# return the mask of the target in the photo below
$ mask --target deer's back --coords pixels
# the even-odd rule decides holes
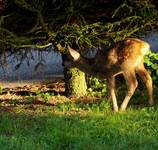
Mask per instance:
[[[150,47],[149,44],[141,40],[134,38],[129,38],[121,41],[119,41],[114,44],[109,48],[107,50],[103,50],[99,51],[98,52],[96,56],[96,64],[100,64],[106,68],[110,68],[110,67],[118,65],[119,66],[135,67],[139,65],[139,64],[143,62],[144,55],[146,54]]]

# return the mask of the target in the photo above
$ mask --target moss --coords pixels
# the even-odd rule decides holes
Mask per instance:
[[[86,94],[87,90],[87,86],[86,82],[85,75],[83,72],[76,68],[73,68],[69,69],[65,69],[65,92],[67,96],[84,96]]]

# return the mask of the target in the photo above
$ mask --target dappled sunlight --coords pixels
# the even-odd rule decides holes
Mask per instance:
[[[63,95],[64,89],[63,84],[57,83],[58,84],[48,86],[44,85],[41,87],[35,86],[20,88],[1,89],[0,102],[0,147],[7,149],[30,149],[34,150],[39,149],[68,149],[72,150],[85,149],[92,149],[96,150],[109,149],[157,149],[158,145],[157,143],[158,137],[158,124],[157,126],[158,118],[157,116],[158,112],[158,105],[151,107],[145,107],[145,103],[139,95],[141,94],[138,90],[130,105],[126,111],[117,113],[112,111],[111,103],[102,97],[87,96],[81,97],[66,97]],[[134,101],[141,99],[141,102],[138,103]],[[121,97],[125,93],[120,93],[119,97]],[[118,89],[118,93],[123,89]],[[156,99],[157,94],[154,94]],[[158,89],[154,89],[155,92]]]
[[[39,106],[35,109],[31,109],[21,108],[14,110],[14,112],[10,112],[2,109],[3,107],[0,108],[0,116],[1,120],[0,129],[0,143],[6,143],[7,138],[7,144],[3,145],[6,149],[22,149],[29,148],[33,150],[38,148],[43,149],[95,149],[130,149],[156,149],[158,146],[157,142],[158,136],[158,128],[157,124],[158,118],[157,116],[158,110],[157,108],[153,109],[147,109],[149,108],[139,110],[129,109],[125,112],[121,113],[114,113],[110,110],[111,111],[104,111],[101,104],[97,104],[100,110],[95,106],[92,105],[87,107],[78,104],[68,103],[61,107],[57,106],[55,108],[51,106]],[[80,114],[78,110],[84,110],[87,114],[86,115]],[[73,113],[75,112],[77,109],[78,113]],[[109,108],[104,108],[105,110]]]
[[[158,59],[157,40],[158,18],[158,2],[151,0],[119,0],[121,1],[109,0],[88,1],[82,0],[48,0],[44,1],[40,0],[0,0],[0,72],[1,76],[0,93],[0,150],[116,150],[158,150]],[[137,74],[144,81],[141,85],[141,79],[136,80]],[[115,77],[121,73],[124,77]],[[93,75],[99,77],[103,80],[93,77]]]
[[[84,116],[91,115],[89,114],[103,116],[108,113],[113,113],[111,106],[111,102],[106,98],[93,96],[89,95],[81,97],[67,97],[63,95],[64,91],[64,86],[63,82],[57,82],[53,84],[52,84],[37,86],[38,85],[13,88],[7,88],[1,89],[0,102],[0,110],[11,112],[9,111],[18,112],[27,112],[28,111],[33,114],[52,113],[52,114],[61,115],[76,116],[74,115]],[[132,99],[126,112],[131,113],[129,112],[133,110],[135,111],[139,111],[142,109],[149,109],[151,108],[146,108],[147,100],[146,94],[142,95],[143,93],[138,89],[136,93]],[[118,103],[121,104],[124,93],[119,91],[126,91],[123,89],[127,87],[122,86],[122,88],[118,88],[117,94],[118,94],[119,99]],[[154,88],[154,95],[155,103],[157,99],[156,88]],[[158,107],[156,106],[154,107],[150,107],[153,108]]]

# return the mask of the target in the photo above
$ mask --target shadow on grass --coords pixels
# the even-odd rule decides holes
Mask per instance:
[[[109,104],[102,99],[95,99],[91,97],[86,97],[72,103],[73,99],[63,102],[52,103],[49,101],[38,100],[37,97],[28,97],[30,98],[14,99],[13,98],[7,99],[0,99],[0,149],[3,150],[19,149],[28,150],[76,150],[104,150],[119,149],[117,150],[132,149],[152,150],[158,149],[158,116],[157,118],[158,110],[158,105],[151,108],[144,107],[144,104],[142,105],[132,102],[129,106],[127,111],[123,113],[113,113]],[[142,98],[142,103],[144,103],[144,98]]]
[[[145,149],[149,150],[158,148],[158,124],[157,109],[154,111],[147,110],[135,111],[127,112],[119,114],[110,113],[98,114],[92,113],[84,117],[77,114],[73,115],[59,114],[55,112],[53,113],[44,113],[34,114],[26,112],[11,112],[0,110],[0,145],[1,149],[17,149],[46,150],[44,149],[51,150],[55,149],[60,150],[94,150],[117,149]]]
[[[34,105],[41,105],[50,106],[54,106],[54,104],[43,101],[42,100],[34,99],[28,100],[30,99],[26,100],[22,99],[15,100],[17,99],[0,99],[0,103],[3,103],[8,104],[13,106],[20,105],[31,105],[29,104]]]

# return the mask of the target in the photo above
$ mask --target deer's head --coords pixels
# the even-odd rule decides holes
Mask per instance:
[[[83,55],[85,54],[80,53],[76,50],[68,46],[68,52],[64,58],[63,56],[63,66],[69,68],[75,67],[88,74],[92,75],[94,74],[93,69],[93,65],[91,64],[94,64],[95,58],[88,58]]]

